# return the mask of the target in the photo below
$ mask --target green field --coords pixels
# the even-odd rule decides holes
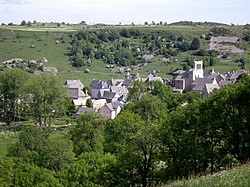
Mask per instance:
[[[174,182],[169,185],[165,186],[168,187],[218,187],[249,187],[250,185],[250,163],[234,168],[230,170],[223,171],[212,175],[204,176],[196,178],[192,178],[188,180],[183,180]]]
[[[11,131],[0,131],[0,158],[6,156],[8,151],[8,147],[14,144],[17,140],[18,135],[15,133]]]
[[[77,33],[77,31],[84,29],[90,30],[107,29],[115,29],[119,31],[125,28],[137,28],[144,32],[150,32],[155,31],[160,32],[165,31],[174,33],[177,36],[183,36],[189,39],[195,37],[199,37],[203,34],[207,34],[209,31],[209,27],[179,26],[146,26],[142,25],[134,26],[115,26],[110,25],[106,26],[100,25],[93,26],[75,25],[63,25],[59,27],[47,24],[49,25],[33,25],[32,27],[18,26],[0,26],[0,62],[15,58],[21,58],[27,61],[30,60],[38,60],[44,57],[48,58],[48,63],[44,64],[44,66],[49,66],[56,67],[59,71],[59,75],[62,83],[68,79],[80,79],[86,86],[94,79],[98,79],[107,80],[113,78],[123,78],[126,73],[119,73],[116,71],[105,68],[107,66],[104,62],[97,60],[92,60],[91,66],[85,66],[80,69],[76,69],[72,67],[69,60],[69,56],[66,55],[69,49],[71,40],[70,35]],[[150,64],[141,67],[137,69],[129,68],[133,69],[131,73],[140,73],[141,77],[146,77],[151,70],[156,70],[158,75],[164,78],[172,78],[168,73],[178,68],[182,68],[182,64],[184,64],[186,59],[192,52],[185,52],[177,55],[176,57],[171,57],[171,64],[164,64],[162,61],[162,56],[156,56]],[[218,63],[213,67],[208,67],[207,69],[213,68],[217,71],[221,72],[225,72],[239,68],[237,64],[233,62],[238,56],[231,58],[232,62],[226,63]],[[208,49],[208,41],[202,40],[201,45],[201,49]],[[129,39],[131,43],[137,44],[141,41]],[[249,47],[245,53],[248,58],[250,52]],[[90,73],[83,73],[86,68],[90,69]],[[249,63],[245,65],[245,69],[250,69]],[[236,33],[241,33],[242,31],[238,29]],[[197,57],[197,59],[202,59],[201,57]]]

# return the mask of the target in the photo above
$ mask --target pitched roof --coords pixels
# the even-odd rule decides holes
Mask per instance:
[[[212,80],[207,79],[203,78],[196,78],[194,82],[190,85],[192,85],[192,90],[195,91],[202,91],[206,83],[212,83]]]
[[[81,98],[89,96],[85,94],[81,89],[73,87],[71,87],[67,89],[67,93],[66,94],[69,98],[74,99]]]
[[[208,94],[209,94],[215,89],[219,89],[219,88],[218,84],[205,84],[205,88]]]
[[[242,74],[246,72],[244,69],[239,69],[235,71],[231,74],[230,80],[235,80]]]
[[[95,111],[95,109],[93,108],[83,107],[79,107],[76,114],[77,115],[85,114],[87,112],[91,111]]]
[[[64,84],[66,86],[69,88],[78,88],[83,89],[84,87],[84,86],[80,80],[66,80]]]
[[[116,86],[123,85],[121,84],[125,81],[122,79],[110,79],[112,80],[108,80],[107,83],[108,86]]]
[[[128,94],[128,89],[124,86],[111,86],[110,90],[111,88],[111,92],[117,93],[121,95],[126,94]]]
[[[147,77],[146,81],[145,79],[145,84],[146,82],[155,81],[159,81],[163,83],[163,81],[161,77]]]
[[[91,98],[89,97],[85,98],[81,98],[75,99],[72,100],[75,106],[76,105],[77,106],[86,105],[86,102],[88,98]]]
[[[220,87],[225,86],[231,84],[233,84],[233,81],[227,80],[222,80],[224,81],[220,81],[219,84]]]
[[[90,85],[90,88],[93,89],[108,89],[108,85],[102,81],[100,80],[93,80]]]
[[[108,99],[112,99],[116,97],[118,98],[120,96],[116,93],[108,91],[104,91],[103,98]]]
[[[186,71],[182,70],[178,70],[172,73],[175,75],[180,75],[186,73]]]

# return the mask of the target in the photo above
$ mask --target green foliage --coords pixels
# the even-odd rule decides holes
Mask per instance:
[[[38,186],[60,187],[62,186],[57,179],[53,176],[53,172],[49,170],[43,168],[39,168],[38,166],[24,162],[22,159],[13,159],[9,158],[4,160],[0,158],[0,180],[1,186]]]
[[[93,108],[93,104],[91,99],[87,99],[86,104],[87,107],[92,108]]]
[[[250,41],[250,32],[248,31],[246,32],[244,32],[243,37],[244,40],[249,41]]]
[[[200,45],[200,40],[198,38],[194,38],[191,43],[189,48],[191,49],[189,50],[198,50],[199,49],[201,44]]]
[[[25,20],[23,20],[22,19],[21,26],[25,26],[27,24]]]
[[[24,97],[25,93],[26,93],[27,85],[28,74],[23,71],[19,69],[5,69],[0,75],[0,84],[1,102],[0,104],[2,109],[1,112],[1,117],[8,123],[15,121],[20,120],[20,115],[22,108],[22,104],[20,100]]]
[[[40,167],[43,167],[51,170],[56,171],[60,170],[65,164],[69,163],[71,159],[69,155],[66,154],[69,148],[68,145],[60,144],[57,142],[52,142],[50,138],[51,137],[52,129],[48,128],[43,128],[35,126],[28,126],[24,127],[20,133],[18,142],[9,148],[9,155],[18,158],[20,158],[27,163],[34,164]]]
[[[32,82],[30,84],[30,88],[29,93],[33,94],[32,95],[32,104],[31,102],[32,113],[39,123],[40,127],[42,125],[50,125],[53,118],[59,114],[61,114],[61,110],[63,110],[63,105],[64,93],[60,84],[58,80],[58,78],[53,75],[49,74],[41,74],[33,78]]]
[[[103,145],[102,145],[104,140],[103,137],[103,122],[99,119],[101,118],[98,112],[89,112],[89,113],[81,115],[77,118],[77,125],[71,132],[71,140],[73,141],[73,145],[74,149],[73,150],[76,155],[76,156],[80,156],[82,153],[95,152],[102,154],[103,150]]]
[[[249,176],[250,174],[249,163],[235,168],[234,169],[220,172],[210,175],[194,178],[187,180],[184,179],[179,181],[176,181],[167,186],[175,187],[188,186],[197,187],[204,186],[225,187],[229,186],[234,187],[242,186],[246,187],[250,185],[250,181]]]

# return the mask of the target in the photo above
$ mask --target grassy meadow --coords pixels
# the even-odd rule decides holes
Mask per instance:
[[[243,165],[232,169],[219,172],[212,175],[203,176],[196,178],[192,178],[188,180],[184,180],[176,181],[172,183],[165,187],[249,187],[250,185],[250,163],[247,164]]]
[[[91,26],[81,25],[62,25],[58,28],[56,25],[50,24],[41,25],[37,24],[30,27],[24,26],[0,26],[0,62],[15,58],[21,58],[27,61],[30,60],[38,60],[44,57],[48,58],[48,63],[44,64],[44,66],[56,67],[59,72],[59,76],[62,82],[68,79],[80,79],[87,86],[94,79],[98,79],[107,80],[113,78],[123,78],[126,73],[118,73],[117,69],[113,70],[105,68],[107,64],[98,60],[92,60],[91,66],[85,66],[79,69],[76,69],[72,67],[69,60],[69,56],[66,55],[70,46],[71,39],[69,36],[83,29],[87,30],[104,29],[114,29],[121,30],[124,28],[137,28],[143,31],[151,32],[152,31],[162,32],[163,31],[172,32],[177,36],[184,36],[187,38],[199,37],[203,34],[207,34],[209,31],[209,27],[179,26],[162,26],[152,25],[148,26],[142,25],[135,26],[125,25],[120,26],[116,25],[95,25]],[[178,68],[182,68],[182,66],[185,62],[185,59],[192,53],[188,51],[189,52],[180,53],[175,57],[171,57],[171,64],[164,64],[162,61],[162,56],[156,56],[148,65],[137,68],[130,68],[132,69],[131,73],[140,73],[141,77],[146,77],[151,70],[156,70],[158,75],[164,78],[171,78],[170,72]],[[235,62],[234,62],[237,56],[230,59],[232,61],[227,63],[221,62],[217,63],[215,66],[206,68],[209,69],[214,68],[215,71],[224,72],[240,68]],[[201,49],[207,49],[208,45],[207,41],[201,40]],[[138,43],[139,41],[130,39],[130,43]],[[90,69],[90,73],[83,73],[86,68]],[[249,47],[245,53],[248,57],[250,53]],[[245,68],[250,70],[250,66],[248,63]],[[197,57],[197,59],[202,59],[201,57]],[[4,65],[1,63],[0,67]]]

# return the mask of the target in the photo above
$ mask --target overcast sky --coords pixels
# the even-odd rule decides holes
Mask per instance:
[[[89,24],[100,23],[118,24],[120,21],[122,24],[139,23],[150,22],[154,21],[157,22],[161,21],[169,23],[174,22],[187,20],[188,21],[207,21],[240,24],[250,23],[250,0],[0,0],[0,23],[21,23],[22,20],[31,21],[54,22],[78,23],[81,21],[85,21]]]

